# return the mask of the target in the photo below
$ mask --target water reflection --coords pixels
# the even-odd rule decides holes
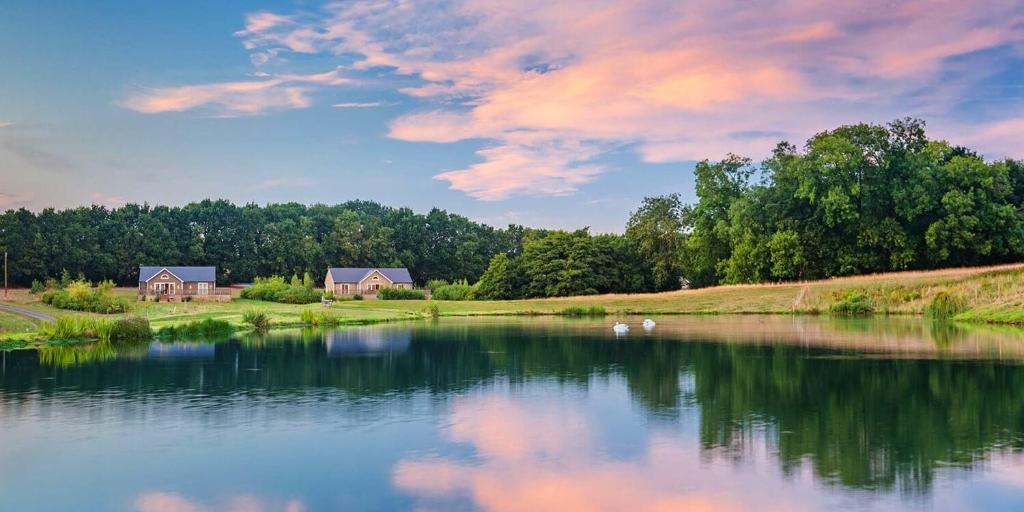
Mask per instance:
[[[270,503],[266,500],[254,495],[236,495],[223,499],[212,505],[208,505],[171,493],[156,491],[141,494],[134,502],[134,509],[140,512],[205,512],[209,511],[232,512],[268,512],[272,511],[293,512],[304,512],[306,508],[301,501],[296,499],[290,500],[285,503]]]
[[[1024,470],[1024,340],[1019,331],[930,325],[915,319],[836,320],[827,318],[753,317],[661,318],[655,331],[617,337],[602,320],[486,319],[399,324],[328,331],[296,330],[208,343],[177,342],[114,347],[103,345],[7,353],[0,381],[0,433],[24,444],[47,429],[66,428],[85,438],[135,425],[130,434],[164,447],[168,425],[227,444],[228,431],[238,450],[217,459],[228,470],[251,474],[250,450],[281,449],[261,463],[315,468],[326,479],[297,496],[299,506],[338,508],[325,496],[358,491],[327,476],[347,466],[378,494],[363,499],[389,500],[391,507],[510,509],[786,509],[856,506],[867,492],[879,508],[902,508],[901,499],[930,499],[950,489],[969,489],[964,475],[974,475],[997,505],[1020,504]],[[138,506],[191,506],[179,510],[231,509],[230,494],[174,492],[151,487],[132,488]],[[173,453],[205,465],[212,456],[187,444],[166,447]],[[292,487],[283,488],[263,508],[277,511],[291,503]],[[66,450],[62,457],[74,458],[82,446],[45,436],[40,439]],[[77,430],[83,421],[97,423],[99,429]],[[245,490],[274,484],[262,478]],[[375,480],[365,468],[375,464],[380,472]],[[4,476],[4,449],[0,444],[0,476]],[[289,451],[305,449],[300,461]]]
[[[377,356],[406,351],[409,347],[412,336],[412,327],[385,329],[377,327],[357,327],[324,333],[324,342],[327,354],[333,357],[364,356]]]

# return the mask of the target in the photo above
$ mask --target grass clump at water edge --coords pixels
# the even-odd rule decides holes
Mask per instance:
[[[139,317],[130,317],[114,320],[98,318],[62,316],[57,318],[54,322],[43,323],[40,328],[39,333],[42,337],[51,340],[71,340],[94,339],[119,343],[146,341],[152,338],[153,334],[147,319]]]
[[[269,316],[264,312],[254,309],[243,312],[243,321],[253,327],[258,332],[265,332],[269,329],[271,324]]]
[[[862,316],[874,314],[875,309],[871,296],[861,291],[856,290],[852,290],[837,296],[835,300],[829,307],[829,312],[833,314],[852,316]]]
[[[179,326],[170,326],[161,328],[158,334],[161,338],[180,339],[186,338],[211,340],[228,338],[235,332],[235,328],[227,321],[208,318],[199,321],[195,321]]]
[[[602,317],[608,315],[606,310],[603,306],[597,305],[592,306],[570,306],[561,310],[558,314],[562,316],[573,317]]]
[[[966,309],[966,301],[960,297],[944,291],[937,292],[925,308],[926,315],[937,319],[946,319],[951,318],[962,312]]]

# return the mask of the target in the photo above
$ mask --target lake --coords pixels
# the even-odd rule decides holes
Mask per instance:
[[[658,325],[647,333],[634,318],[630,334],[616,337],[608,320],[571,320],[542,317],[453,319],[331,330],[297,330],[220,340],[4,352],[0,377],[0,510],[128,510],[146,512],[375,510],[758,510],[1024,510],[1024,331],[934,324],[915,318],[844,319],[779,316],[657,317]]]

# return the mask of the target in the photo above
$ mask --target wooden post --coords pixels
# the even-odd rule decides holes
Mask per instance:
[[[8,254],[6,250],[4,253],[4,297],[7,298],[8,294]]]

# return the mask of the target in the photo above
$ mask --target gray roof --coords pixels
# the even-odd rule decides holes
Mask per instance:
[[[383,275],[394,283],[411,283],[413,282],[407,268],[329,268],[330,275],[335,283],[357,283],[375,270],[380,271]]]
[[[176,276],[184,282],[212,282],[216,280],[216,267],[210,266],[199,267],[197,266],[140,266],[139,277],[139,282],[144,282],[149,280],[162,270],[165,269]]]

